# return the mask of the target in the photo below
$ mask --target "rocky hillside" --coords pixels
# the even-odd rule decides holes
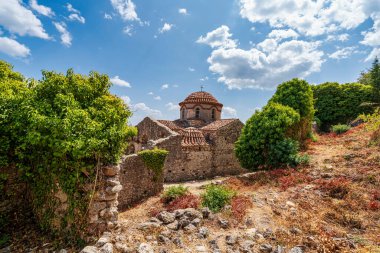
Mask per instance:
[[[93,246],[86,247],[82,252],[137,252],[141,253],[160,252],[226,252],[230,253],[239,252],[290,252],[294,253],[307,252],[380,252],[380,151],[378,147],[368,146],[369,134],[364,130],[363,126],[359,126],[342,135],[331,134],[319,136],[318,141],[310,143],[307,153],[310,157],[309,165],[301,167],[296,170],[280,169],[269,172],[250,173],[242,176],[218,179],[211,182],[225,185],[250,202],[239,205],[226,205],[221,212],[213,213],[206,208],[200,209],[182,209],[166,211],[158,196],[151,199],[119,215],[120,225],[111,233],[107,233]],[[199,195],[209,181],[185,184],[194,195]]]

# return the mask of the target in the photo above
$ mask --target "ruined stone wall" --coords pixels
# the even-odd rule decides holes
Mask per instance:
[[[247,171],[241,167],[239,162],[235,155],[234,150],[234,144],[237,140],[240,135],[243,124],[239,121],[235,121],[228,125],[219,129],[216,133],[212,134],[210,138],[211,138],[213,143],[212,148],[213,157],[212,162],[212,166],[216,175],[232,175],[239,174],[243,173]]]
[[[160,123],[149,118],[145,118],[137,127],[139,132],[137,140],[145,140],[146,144],[140,147],[151,149],[155,147],[169,151],[164,167],[164,182],[177,182],[210,178],[217,176],[238,174],[246,172],[240,165],[234,153],[234,144],[238,138],[243,125],[240,121],[235,121],[223,127],[216,131],[212,131],[206,134],[206,139],[210,140],[211,144],[208,148],[194,146],[194,147],[181,147],[182,136]],[[143,171],[142,164],[135,163]],[[142,149],[136,149],[137,152]]]
[[[124,210],[132,205],[145,199],[151,196],[157,195],[159,193],[163,190],[163,175],[157,176],[153,173],[153,171],[146,167],[142,159],[136,154],[131,154],[133,155],[124,156],[120,165],[120,182],[123,187],[119,194],[118,201],[118,206],[120,210]]]
[[[118,217],[118,197],[119,193],[123,187],[120,183],[120,165],[116,165],[112,166],[106,166],[101,168],[99,172],[96,190],[92,201],[89,207],[88,216],[88,233],[91,235],[99,235],[105,231],[114,228],[117,223]]]

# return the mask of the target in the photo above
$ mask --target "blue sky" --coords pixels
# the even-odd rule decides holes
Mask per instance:
[[[201,84],[224,105],[224,118],[239,117],[243,122],[258,108],[264,106],[273,93],[277,85],[294,77],[304,78],[311,83],[317,84],[328,81],[354,82],[361,71],[369,68],[374,57],[380,54],[380,0],[277,0],[266,1],[256,0],[111,0],[83,1],[77,0],[62,1],[34,0],[0,0],[0,58],[13,64],[16,70],[28,77],[40,78],[42,69],[64,72],[71,67],[77,72],[85,74],[93,70],[109,75],[113,83],[112,92],[123,98],[135,113],[131,121],[134,125],[145,116],[163,119],[176,119],[179,115],[177,104],[191,92],[200,90]]]

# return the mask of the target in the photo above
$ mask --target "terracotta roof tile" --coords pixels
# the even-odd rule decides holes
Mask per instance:
[[[178,121],[162,120],[158,120],[158,122],[159,122],[166,126],[172,130],[177,132],[183,129],[185,127],[181,125]]]
[[[183,101],[178,105],[181,105],[189,103],[213,104],[218,105],[222,105],[218,100],[209,93],[207,92],[202,91],[198,92],[194,92],[192,93],[187,97],[186,97],[184,101]]]
[[[184,147],[193,146],[208,146],[209,144],[207,143],[203,134],[201,131],[195,128],[191,127],[190,127],[180,131],[180,133],[183,137],[181,145]]]
[[[231,123],[232,122],[238,120],[236,119],[220,119],[222,120],[218,120],[214,121],[207,125],[199,129],[206,131],[215,131]]]

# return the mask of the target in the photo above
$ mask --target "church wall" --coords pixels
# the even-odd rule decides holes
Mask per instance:
[[[235,155],[234,150],[234,144],[237,140],[240,135],[243,124],[239,121],[235,121],[228,125],[219,129],[216,133],[211,135],[212,141],[213,142],[212,149],[213,154],[212,165],[214,169],[214,173],[217,175],[230,175],[243,173],[247,171],[241,167],[239,162]]]

